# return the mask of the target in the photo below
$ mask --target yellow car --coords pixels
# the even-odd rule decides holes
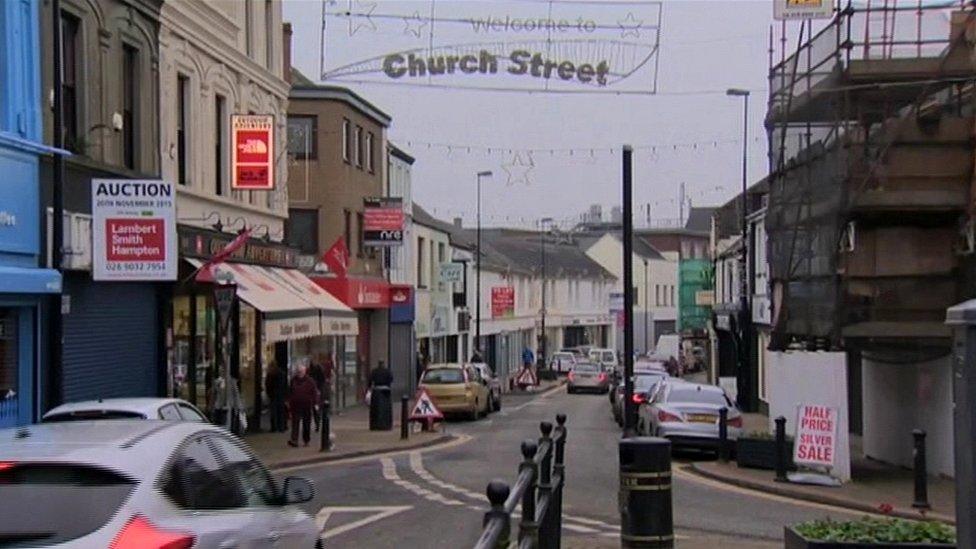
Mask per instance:
[[[428,367],[424,372],[420,382],[420,387],[425,389],[439,410],[445,414],[464,414],[473,420],[490,412],[491,396],[488,381],[483,378],[473,366],[466,364],[436,364]]]

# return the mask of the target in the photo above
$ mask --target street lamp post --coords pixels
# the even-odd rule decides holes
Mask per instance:
[[[739,354],[740,368],[738,378],[738,398],[740,407],[745,410],[751,410],[749,392],[746,381],[748,377],[749,361],[749,341],[751,313],[749,302],[748,257],[748,231],[747,220],[748,208],[747,185],[748,123],[748,101],[750,92],[744,89],[730,88],[726,92],[729,97],[742,97],[743,101],[742,171],[741,180],[742,191],[741,200],[741,231],[742,247],[739,261],[740,273],[740,320],[739,324],[740,340],[740,350]]]
[[[542,218],[540,222],[541,262],[541,279],[542,283],[540,315],[541,315],[541,332],[539,357],[537,357],[537,363],[540,369],[545,367],[547,352],[546,322],[547,306],[546,298],[547,272],[546,239],[548,228],[552,222],[552,218]]]
[[[481,186],[482,178],[492,176],[492,171],[481,171],[476,173],[477,189],[477,207],[476,249],[476,312],[475,340],[474,347],[480,355],[481,351],[481,292],[481,219]]]
[[[643,292],[644,300],[643,310],[644,316],[644,345],[643,347],[645,355],[649,353],[648,329],[649,325],[648,298],[649,279],[648,274],[648,258],[643,258],[644,272],[644,288]]]

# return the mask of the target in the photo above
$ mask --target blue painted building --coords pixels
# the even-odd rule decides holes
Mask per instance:
[[[55,151],[42,143],[39,2],[32,0],[7,0],[0,3],[0,427],[29,423],[36,419],[39,411],[42,374],[45,370],[41,343],[45,305],[49,295],[61,293],[61,276],[56,270],[44,268],[41,258],[41,210],[39,157]]]

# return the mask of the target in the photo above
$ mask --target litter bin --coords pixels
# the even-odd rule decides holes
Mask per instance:
[[[375,386],[371,388],[369,423],[369,429],[372,431],[387,431],[392,430],[393,424],[393,418],[391,392],[390,386]]]
[[[669,549],[674,548],[671,482],[671,443],[666,439],[650,437],[635,437],[621,440],[618,444],[620,484],[619,491],[619,507],[621,518],[621,548],[654,548]]]

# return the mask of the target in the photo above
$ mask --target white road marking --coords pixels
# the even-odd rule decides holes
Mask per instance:
[[[328,539],[402,512],[413,508],[408,505],[406,506],[365,506],[361,507],[349,506],[322,507],[317,514],[315,520],[320,531],[322,540]],[[338,513],[371,513],[366,517],[326,531],[324,526],[332,516]]]
[[[384,479],[390,481],[398,486],[419,496],[429,500],[449,506],[460,506],[465,504],[463,502],[453,499],[448,498],[439,493],[424,488],[412,482],[400,478],[396,470],[396,463],[390,458],[384,457],[380,459],[382,466],[382,472]]]
[[[314,462],[306,464],[278,468],[272,467],[272,473],[280,474],[313,468],[341,466],[351,464],[373,462],[380,458],[379,454],[366,456],[343,458],[331,461],[323,462]],[[435,445],[419,449],[394,450],[382,455],[385,457],[395,457],[407,454],[411,452],[418,452],[423,453],[443,450],[461,445],[471,441],[473,437],[469,435],[459,433],[452,435],[455,439]]]

